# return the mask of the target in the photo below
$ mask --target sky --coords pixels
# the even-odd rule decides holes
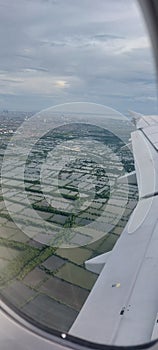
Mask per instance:
[[[128,110],[133,110],[146,114],[157,114],[156,87],[155,69],[150,42],[141,12],[135,0],[32,0],[0,0],[0,109],[31,111],[38,111],[59,104],[77,101],[99,103],[115,109],[122,113],[128,114]]]

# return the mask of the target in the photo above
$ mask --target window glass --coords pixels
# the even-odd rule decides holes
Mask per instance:
[[[84,262],[105,253],[111,251],[122,233],[138,200],[138,185],[119,182],[118,178],[135,169],[130,137],[135,128],[129,111],[133,110],[143,114],[157,114],[155,71],[150,41],[136,0],[82,0],[78,1],[70,0],[0,0],[0,41],[1,45],[0,58],[0,154],[1,170],[0,219],[0,260],[1,294],[4,302],[36,324],[61,333],[69,331],[98,279],[99,271],[89,268]]]

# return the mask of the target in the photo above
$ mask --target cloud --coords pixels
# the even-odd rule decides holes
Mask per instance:
[[[127,38],[124,40],[120,40],[118,44],[119,47],[117,48],[116,53],[122,54],[125,53],[129,53],[133,51],[134,50],[150,49],[151,47],[151,45],[147,36],[142,36],[144,37],[132,38],[129,39]]]
[[[37,110],[54,104],[75,101],[89,101],[98,103],[107,104],[121,111],[128,109],[138,109],[143,113],[147,108],[156,109],[155,100],[148,98],[155,95],[156,88],[154,66],[148,36],[135,1],[119,0],[97,0],[82,0],[78,1],[70,0],[13,0],[1,0],[0,25],[0,41],[1,45],[0,58],[0,85],[1,103],[5,108],[23,109],[28,108]]]
[[[151,101],[156,102],[157,100],[157,96],[138,96],[140,97],[135,97],[135,100],[138,101],[144,102],[147,101]]]
[[[56,86],[60,88],[64,88],[69,86],[68,82],[64,80],[57,80],[55,84],[56,84]]]

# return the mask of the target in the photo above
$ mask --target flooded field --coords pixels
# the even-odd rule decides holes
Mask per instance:
[[[85,269],[85,261],[103,253],[110,251],[116,243],[137,203],[138,195],[137,186],[117,183],[117,178],[124,173],[117,160],[112,157],[110,151],[104,155],[102,146],[97,142],[100,135],[96,130],[95,141],[95,153],[102,153],[102,158],[106,158],[106,169],[92,161],[80,156],[76,162],[72,159],[66,166],[65,160],[62,169],[59,173],[57,183],[54,175],[61,160],[61,153],[57,152],[46,175],[42,184],[45,189],[44,193],[40,182],[39,175],[40,153],[43,149],[43,143],[36,146],[28,161],[25,173],[25,190],[31,207],[26,206],[22,189],[22,179],[18,177],[17,164],[13,167],[17,172],[16,180],[12,178],[10,162],[8,165],[8,174],[3,181],[3,189],[0,194],[0,281],[2,300],[34,322],[62,332],[67,332],[77,316],[97,279],[98,275]],[[65,139],[63,131],[55,135],[54,144],[61,139],[69,142],[69,147],[73,148],[69,139],[73,136],[72,130]],[[127,171],[133,170],[133,155],[129,152],[124,159]],[[91,154],[93,150],[91,139],[93,130],[86,129],[86,139],[91,148]],[[5,134],[1,141],[1,164],[3,159],[3,147],[10,136]],[[80,148],[81,153],[85,152],[83,142],[77,141],[74,152]],[[51,149],[49,134],[45,144],[45,149]],[[11,214],[18,215],[18,227],[13,220]],[[30,216],[30,207],[34,209],[38,217]],[[116,146],[114,140],[110,137],[111,147]],[[45,226],[40,226],[40,217],[45,222]],[[56,234],[57,240],[52,239],[51,232]],[[3,196],[4,192],[8,201],[4,202]],[[30,236],[24,231],[27,226]],[[76,128],[73,134],[80,132]],[[102,135],[102,139],[108,135]],[[65,245],[59,244],[63,241]]]

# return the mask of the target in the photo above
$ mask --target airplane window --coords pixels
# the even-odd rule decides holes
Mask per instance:
[[[129,334],[130,325],[124,324],[127,313],[140,308],[135,297],[136,304],[130,304],[131,291],[128,287],[122,303],[124,287],[128,281],[136,281],[137,275],[136,270],[133,276],[127,266],[136,261],[135,246],[131,246],[134,238],[137,249],[140,244],[134,234],[137,229],[132,223],[128,232],[128,221],[135,208],[148,197],[148,193],[141,197],[140,180],[137,173],[138,167],[131,136],[135,134],[137,117],[140,121],[142,115],[157,115],[157,105],[155,69],[150,41],[141,12],[136,0],[82,0],[78,1],[68,0],[0,0],[0,41],[1,45],[0,76],[0,149],[1,179],[0,208],[0,281],[2,301],[29,322],[65,338],[68,334],[94,343],[121,345],[134,345],[146,343],[154,339],[156,314],[153,310],[150,328],[140,340],[117,334]],[[112,265],[112,255],[121,245],[122,237],[128,238],[128,247],[131,247],[131,256],[127,254],[126,245],[122,238],[123,251],[123,276],[117,273],[117,258]],[[110,318],[106,319],[106,315],[112,314],[116,308],[120,327],[112,330]],[[107,333],[112,334],[107,342],[102,328],[107,327]],[[108,298],[116,294],[113,305],[108,305]],[[95,329],[86,326],[96,317]],[[102,312],[97,317],[98,298],[102,307]],[[110,293],[106,292],[110,284]],[[117,309],[117,302],[122,305]]]

